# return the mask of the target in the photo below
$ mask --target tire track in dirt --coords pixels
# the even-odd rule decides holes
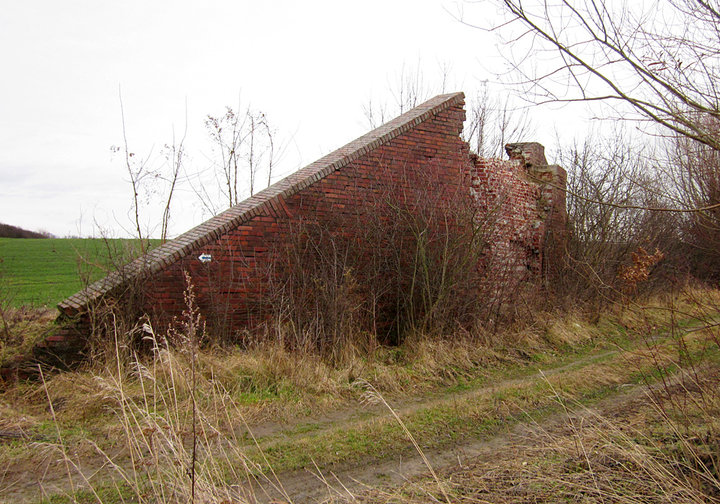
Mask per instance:
[[[499,389],[536,381],[538,372],[547,377],[611,357],[622,350],[612,349],[585,356],[581,358],[558,366],[545,369],[538,368],[534,374],[525,369],[521,377],[503,379],[490,385],[481,382],[464,390],[453,392],[435,392],[427,396],[416,396],[392,401],[391,406],[401,417],[448,402],[466,400],[495,388]],[[348,423],[363,422],[389,414],[387,408],[381,404],[347,407],[324,415],[301,417],[285,423],[275,422],[264,422],[248,425],[254,438],[261,444],[278,439],[289,439],[295,434],[294,430],[301,426],[312,426],[312,435],[318,435],[336,429],[341,424]]]
[[[431,477],[430,471],[421,454],[416,451],[408,454],[397,455],[378,461],[371,460],[364,464],[355,464],[329,468],[326,472],[303,470],[277,475],[277,480],[256,485],[254,489],[256,503],[292,502],[298,504],[325,502],[352,502],[356,493],[371,489],[396,487],[419,477]],[[568,412],[560,411],[537,422],[528,415],[526,421],[519,420],[508,424],[500,432],[481,438],[473,438],[444,447],[422,450],[434,471],[441,473],[462,469],[479,461],[492,461],[500,451],[514,450],[517,445],[542,436],[557,429],[568,421]],[[645,394],[646,385],[628,385],[621,391],[603,399],[593,406],[575,411],[571,414],[575,422],[580,417],[602,416],[611,410],[615,410]],[[537,379],[543,379],[539,373]]]
[[[330,467],[324,475],[317,469],[313,472],[306,470],[295,471],[277,475],[278,479],[272,484],[259,485],[255,495],[258,503],[291,502],[298,504],[322,502],[355,502],[355,492],[386,487],[396,487],[418,477],[430,477],[430,471],[424,459],[428,460],[431,466],[437,473],[457,470],[480,461],[492,463],[500,452],[517,449],[518,444],[534,442],[567,424],[570,418],[577,425],[583,418],[596,418],[615,414],[641,398],[645,398],[653,389],[679,382],[682,378],[682,373],[676,373],[664,383],[653,384],[621,383],[615,386],[613,392],[587,406],[580,407],[571,412],[563,409],[545,416],[538,423],[531,416],[535,411],[526,412],[525,417],[508,422],[500,431],[485,436],[475,437],[423,451],[422,455],[417,451],[409,451],[378,460],[368,459],[363,463]],[[460,398],[467,400],[487,392],[525,383],[529,386],[555,375],[574,370],[624,352],[634,352],[647,345],[656,343],[670,334],[659,334],[645,341],[639,341],[634,349],[612,349],[589,355],[562,365],[543,370],[539,369],[531,375],[503,380],[492,385],[482,386],[443,398],[437,398],[417,404],[400,406],[396,411],[401,412],[401,416]],[[695,329],[691,327],[684,331],[691,332]]]

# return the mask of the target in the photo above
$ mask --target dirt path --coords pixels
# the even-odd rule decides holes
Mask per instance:
[[[517,444],[558,429],[568,421],[568,414],[563,411],[545,417],[537,423],[530,415],[524,420],[510,423],[498,433],[479,439],[471,439],[439,448],[423,450],[422,455],[417,451],[400,454],[378,461],[373,460],[363,464],[330,468],[322,472],[305,470],[278,475],[278,480],[255,485],[256,503],[292,502],[296,504],[354,501],[354,495],[367,489],[390,488],[404,484],[419,476],[430,477],[429,465],[437,473],[454,471],[482,461],[487,462],[496,458],[498,453],[516,449]],[[623,409],[625,405],[646,395],[646,386],[628,384],[617,393],[600,401],[591,408],[574,411],[571,415],[576,423],[579,417],[600,416]],[[576,366],[558,368],[556,372]],[[507,380],[514,383],[520,380]],[[538,372],[537,379],[542,379]]]
[[[401,398],[391,401],[392,408],[402,417],[415,412],[449,402],[466,400],[490,389],[499,389],[537,381],[541,374],[548,377],[598,361],[616,354],[621,350],[613,349],[587,355],[563,364],[544,368],[538,367],[536,372],[531,373],[526,370],[523,376],[503,379],[490,384],[479,383],[464,390],[452,392],[442,391],[433,393],[426,396],[416,396]],[[250,425],[254,438],[260,442],[276,438],[290,438],[298,426],[311,425],[313,432],[317,434],[336,428],[340,425],[352,422],[365,421],[375,417],[389,415],[387,408],[382,404],[364,405],[360,404],[340,409],[323,415],[300,417],[290,422],[281,423],[277,422],[263,422]]]
[[[255,493],[258,503],[268,503],[289,500],[296,504],[323,502],[335,499],[350,499],[356,493],[370,488],[389,487],[400,485],[417,476],[430,474],[428,467],[419,453],[415,452],[357,466],[342,467],[330,469],[323,474],[306,470],[278,475],[281,485],[267,483],[259,485]],[[524,424],[516,424],[506,432],[481,440],[474,440],[439,449],[422,451],[431,466],[435,471],[457,466],[461,467],[477,458],[489,458],[499,450],[505,449],[512,441],[512,436],[519,435],[530,427]]]
[[[321,502],[328,499],[344,498],[367,487],[401,484],[408,478],[428,472],[428,468],[419,453],[408,443],[401,453],[394,453],[379,460],[367,459],[360,464],[340,464],[322,468],[314,473],[307,470],[285,472],[277,475],[277,480],[249,485],[238,493],[244,496],[253,495],[257,502]],[[69,492],[71,488],[64,464],[59,461],[58,453],[39,443],[27,445],[32,449],[38,450],[37,466],[26,468],[29,473],[23,474],[22,468],[0,470],[0,503],[12,503],[37,502],[42,495]],[[444,406],[453,402],[466,402],[493,391],[518,386],[531,387],[547,377],[576,370],[619,353],[620,349],[602,351],[530,374],[527,369],[519,371],[518,375],[489,383],[478,383],[466,390],[422,397],[410,397],[391,406],[402,418],[424,409]],[[300,418],[288,424],[266,423],[250,426],[260,446],[264,447],[278,441],[289,442],[302,434],[302,426],[312,426],[312,435],[321,435],[326,432],[348,429],[390,417],[391,413],[382,404],[368,407],[350,407],[319,417]],[[537,427],[528,419],[515,421],[483,438],[468,438],[434,449],[426,450],[424,454],[434,468],[461,467],[471,459],[492,458],[493,454],[510,446],[518,436],[522,436]],[[109,482],[107,474],[108,463],[102,456],[83,458],[79,472],[96,484],[100,481]],[[612,394],[612,401],[616,402],[632,395],[625,390]],[[562,415],[554,414],[544,418],[543,423],[549,425],[562,419]],[[83,478],[76,474],[73,484],[81,488]],[[115,462],[126,467],[127,462],[119,458]]]

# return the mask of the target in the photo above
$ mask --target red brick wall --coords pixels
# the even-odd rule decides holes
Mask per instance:
[[[219,323],[235,331],[266,318],[269,285],[284,248],[293,241],[300,223],[311,222],[351,241],[366,239],[363,229],[378,204],[399,205],[422,212],[422,205],[449,206],[459,197],[469,200],[479,226],[484,226],[485,253],[478,266],[491,290],[512,294],[519,281],[549,277],[563,249],[565,234],[565,172],[560,167],[547,166],[542,146],[535,144],[512,144],[507,148],[512,160],[482,160],[470,154],[468,145],[460,138],[465,115],[461,93],[439,96],[305,168],[252,198],[203,224],[60,303],[61,315],[76,322],[65,326],[35,349],[36,358],[56,365],[68,354],[78,354],[89,323],[88,306],[102,304],[106,298],[126,305],[127,277],[143,286],[146,312],[162,327],[185,310],[186,272],[195,288],[197,303],[209,323]],[[211,254],[213,260],[204,264],[197,258],[201,254]],[[396,250],[397,255],[412,257],[414,250]],[[380,215],[391,220],[393,215]]]
[[[564,171],[558,167],[547,167],[541,145],[535,144],[516,144],[521,147],[510,151],[512,160],[482,159],[470,155],[468,146],[460,137],[465,114],[461,103],[442,112],[287,198],[277,197],[263,212],[159,272],[147,284],[148,311],[159,321],[165,323],[172,317],[180,314],[185,306],[183,295],[185,288],[184,272],[188,272],[196,292],[198,304],[209,319],[235,329],[261,321],[267,315],[262,303],[267,302],[268,280],[281,249],[301,221],[315,222],[339,233],[352,233],[362,215],[391,194],[393,198],[424,199],[418,191],[431,189],[436,202],[449,201],[458,193],[469,193],[478,210],[478,224],[486,226],[487,253],[479,266],[487,271],[486,282],[498,292],[512,293],[519,282],[540,278],[544,266],[543,253],[548,230],[562,236],[564,227],[564,193],[551,184],[564,184]],[[212,261],[203,265],[198,259],[200,253],[212,254]]]
[[[394,197],[417,198],[417,190],[427,190],[430,181],[436,201],[451,200],[459,191],[465,191],[472,167],[467,144],[460,139],[465,112],[460,104],[444,111],[375,149],[286,199],[280,197],[270,207],[269,211],[253,218],[155,275],[147,284],[148,310],[160,321],[167,322],[170,317],[178,315],[185,306],[183,295],[185,288],[184,271],[189,272],[201,308],[237,328],[247,324],[253,325],[265,316],[258,307],[266,298],[267,279],[277,258],[276,252],[290,239],[289,235],[300,221],[314,221],[329,227],[340,227],[347,221],[349,229],[353,229],[359,217],[390,194]],[[212,261],[203,265],[198,259],[200,253],[212,254]]]
[[[488,279],[499,287],[505,287],[508,279],[519,281],[528,278],[530,274],[539,272],[539,242],[537,234],[537,202],[540,195],[539,186],[528,181],[519,162],[494,159],[478,159],[475,164],[471,185],[471,192],[480,210],[480,215],[489,231],[489,250],[484,267],[488,269]]]

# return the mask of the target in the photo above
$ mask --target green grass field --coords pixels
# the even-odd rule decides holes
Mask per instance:
[[[34,239],[0,238],[0,295],[14,306],[53,306],[82,288],[88,280],[97,280],[113,269],[113,262],[120,263],[127,262],[140,248],[139,241],[133,240],[115,239],[111,240],[95,239]],[[160,240],[153,240],[151,246],[157,244]]]

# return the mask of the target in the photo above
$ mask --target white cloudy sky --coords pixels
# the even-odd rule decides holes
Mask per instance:
[[[110,147],[123,143],[119,95],[121,89],[130,149],[143,156],[158,152],[162,145],[181,135],[187,121],[187,142],[189,169],[206,170],[210,155],[203,119],[209,114],[221,114],[225,106],[241,103],[264,111],[287,147],[277,173],[287,174],[348,142],[369,129],[362,108],[370,100],[393,101],[387,90],[397,83],[403,68],[410,73],[419,67],[429,88],[443,65],[450,70],[447,91],[474,91],[504,65],[493,36],[459,23],[449,12],[457,12],[457,3],[440,0],[293,1],[289,0],[184,1],[25,0],[4,3],[0,23],[0,221],[34,230],[43,229],[60,236],[97,233],[99,227],[121,236],[131,227],[128,215],[131,193],[120,157],[111,155]],[[205,219],[190,189],[184,186],[177,199],[170,234],[178,234]],[[465,5],[467,19],[485,22],[496,14],[489,5]],[[540,123],[534,140],[549,144],[554,141],[554,127]],[[148,208],[145,219],[151,229],[158,214]],[[546,111],[533,111],[539,123],[551,120]]]

